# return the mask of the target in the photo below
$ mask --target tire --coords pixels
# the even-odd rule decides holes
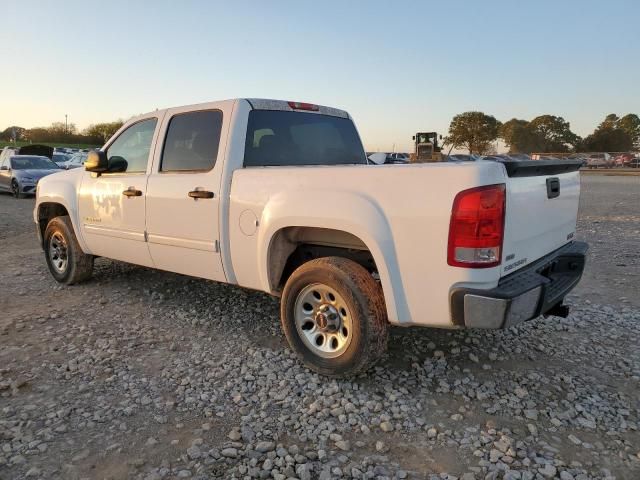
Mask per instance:
[[[19,185],[17,181],[14,179],[12,179],[11,184],[11,192],[15,198],[24,198],[25,196],[20,191]]]
[[[315,372],[328,376],[349,376],[357,374],[373,366],[386,351],[388,339],[388,326],[385,303],[381,287],[366,269],[355,262],[341,257],[326,257],[308,261],[293,272],[286,283],[281,300],[281,324],[289,344],[304,364]]]
[[[58,216],[49,221],[44,234],[44,249],[46,261],[50,271],[55,280],[63,284],[70,285],[84,281],[91,277],[93,269],[94,257],[83,252],[76,238],[69,216]]]

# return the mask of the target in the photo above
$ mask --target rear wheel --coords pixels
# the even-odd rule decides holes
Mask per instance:
[[[59,216],[49,221],[44,236],[44,247],[46,260],[51,274],[58,282],[69,285],[89,279],[92,275],[94,256],[86,254],[82,251],[73,230],[72,222],[68,216]]]
[[[307,367],[321,374],[332,376],[346,376],[356,374],[372,366],[386,350],[388,335],[388,328],[385,305],[381,288],[366,269],[351,260],[339,257],[327,257],[309,261],[294,271],[286,283],[281,302],[281,319],[283,330],[290,345]]]

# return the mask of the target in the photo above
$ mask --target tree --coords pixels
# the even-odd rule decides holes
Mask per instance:
[[[543,143],[541,136],[533,129],[528,121],[514,118],[501,125],[499,132],[499,137],[503,139],[506,144],[509,148],[509,153],[530,153],[540,150]]]
[[[592,134],[585,138],[583,146],[584,150],[588,151],[607,152],[618,152],[632,150],[633,142],[630,136],[623,130],[619,128],[604,128],[602,129],[598,129]]]
[[[445,142],[455,148],[462,147],[468,150],[470,154],[483,154],[488,150],[492,142],[497,139],[500,123],[495,117],[476,111],[471,111],[457,115],[453,118],[449,128],[449,134]]]
[[[0,140],[9,141],[19,141],[23,139],[26,131],[26,129],[22,127],[16,126],[10,126],[0,133]]]
[[[538,145],[536,150],[542,153],[559,152],[567,152],[571,148],[575,148],[581,143],[581,138],[570,130],[570,124],[561,117],[550,115],[543,115],[535,118],[528,124],[533,133],[537,138]]]
[[[84,134],[93,137],[101,139],[102,142],[106,142],[124,123],[120,120],[117,121],[104,123],[95,124],[91,125],[85,129]]]
[[[636,114],[627,114],[623,118],[619,118],[616,114],[608,114],[602,123],[600,123],[593,133],[586,138],[583,143],[582,149],[586,151],[594,151],[617,152],[631,150],[640,137],[640,120]]]
[[[617,124],[620,119],[619,118],[616,114],[612,113],[606,116],[604,121],[599,125],[597,129],[617,128]]]
[[[617,125],[618,127],[628,134],[632,141],[634,148],[640,149],[640,117],[635,114],[627,114],[618,120]]]

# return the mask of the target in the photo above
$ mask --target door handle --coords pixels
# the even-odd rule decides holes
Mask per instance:
[[[188,191],[188,196],[195,199],[209,199],[214,198],[214,193],[210,191],[200,190],[194,190],[189,192]]]
[[[133,187],[129,187],[128,189],[123,191],[122,194],[128,197],[133,197],[142,196],[142,191],[138,190]]]

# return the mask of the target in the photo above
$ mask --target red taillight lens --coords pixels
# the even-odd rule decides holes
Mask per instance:
[[[448,247],[448,264],[452,266],[472,268],[486,268],[500,265],[504,230],[505,198],[505,184],[499,184],[474,188],[460,192],[454,199],[450,223]]]
[[[288,104],[292,109],[299,110],[314,111],[318,111],[320,106],[313,104],[301,102],[295,102],[289,101]]]

